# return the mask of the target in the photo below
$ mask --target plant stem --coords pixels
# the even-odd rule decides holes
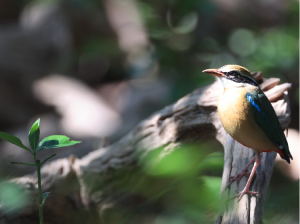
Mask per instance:
[[[39,159],[35,160],[37,168],[38,183],[39,199],[39,205],[40,203],[39,210],[39,214],[40,224],[43,224],[43,210],[42,199],[43,201],[42,194],[41,181],[41,177],[40,170],[41,164],[39,160],[37,160]]]

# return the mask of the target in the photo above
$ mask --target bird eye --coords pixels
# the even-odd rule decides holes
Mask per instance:
[[[235,76],[235,72],[234,71],[230,71],[229,73],[228,71],[228,75],[233,76]]]

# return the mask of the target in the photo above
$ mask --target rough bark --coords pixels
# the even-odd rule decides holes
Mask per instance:
[[[131,176],[121,175],[119,171],[136,169],[139,164],[137,155],[141,158],[154,149],[163,146],[162,157],[170,152],[183,142],[195,142],[215,138],[221,142],[225,149],[225,159],[220,199],[221,205],[216,223],[253,223],[257,224],[262,222],[263,207],[267,189],[272,172],[275,157],[275,153],[269,153],[262,156],[261,164],[258,169],[259,174],[255,178],[250,190],[258,191],[262,194],[261,198],[245,195],[239,203],[235,200],[225,201],[234,195],[245,186],[247,178],[243,177],[239,183],[233,183],[229,189],[224,189],[231,176],[237,174],[250,160],[254,155],[253,150],[245,147],[234,141],[231,137],[227,135],[220,122],[217,111],[217,103],[220,85],[216,82],[211,85],[198,89],[179,100],[175,103],[155,113],[150,117],[142,122],[133,130],[117,142],[113,144],[94,151],[80,159],[73,156],[48,163],[42,169],[42,181],[43,191],[52,191],[54,195],[47,200],[45,210],[50,223],[52,223],[51,217],[55,217],[55,223],[77,223],[73,220],[67,220],[63,218],[62,211],[68,212],[76,211],[77,208],[84,208],[88,210],[97,207],[96,216],[100,216],[99,222],[102,223],[104,214],[107,208],[124,201],[124,194],[117,194],[118,183]],[[290,88],[291,84],[283,84],[278,86],[278,79],[272,79],[262,82],[262,73],[254,73],[254,78],[262,83],[263,90],[267,89],[266,94],[272,102],[283,128],[287,128],[290,116],[287,94],[286,90]],[[36,174],[32,174],[12,180],[20,184],[32,194],[37,195],[37,181]],[[29,223],[33,222],[37,209],[33,202],[32,206],[20,215],[9,221],[9,223]],[[8,220],[8,216],[3,214],[0,220]],[[91,222],[86,218],[84,223],[95,223],[95,221]],[[26,222],[24,218],[26,216],[30,221]]]

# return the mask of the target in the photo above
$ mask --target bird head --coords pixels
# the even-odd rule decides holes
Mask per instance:
[[[207,69],[203,71],[203,72],[216,76],[219,81],[224,88],[236,87],[257,86],[258,86],[257,82],[252,78],[250,73],[249,70],[241,66],[237,65],[225,65],[218,69]]]

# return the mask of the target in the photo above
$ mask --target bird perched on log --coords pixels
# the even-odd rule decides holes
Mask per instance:
[[[275,112],[270,102],[258,85],[256,81],[252,79],[249,70],[239,65],[226,65],[218,69],[206,69],[203,72],[216,76],[223,89],[219,97],[218,106],[218,113],[222,124],[224,128],[235,140],[248,147],[254,150],[256,155],[245,168],[228,183],[227,188],[233,182],[242,178],[242,176],[249,174],[247,170],[250,165],[255,162],[246,185],[244,189],[236,196],[240,200],[244,194],[248,193],[254,195],[258,195],[258,192],[254,192],[249,190],[250,183],[261,160],[261,153],[275,151],[285,160],[289,163],[292,156],[290,153],[287,141]]]

